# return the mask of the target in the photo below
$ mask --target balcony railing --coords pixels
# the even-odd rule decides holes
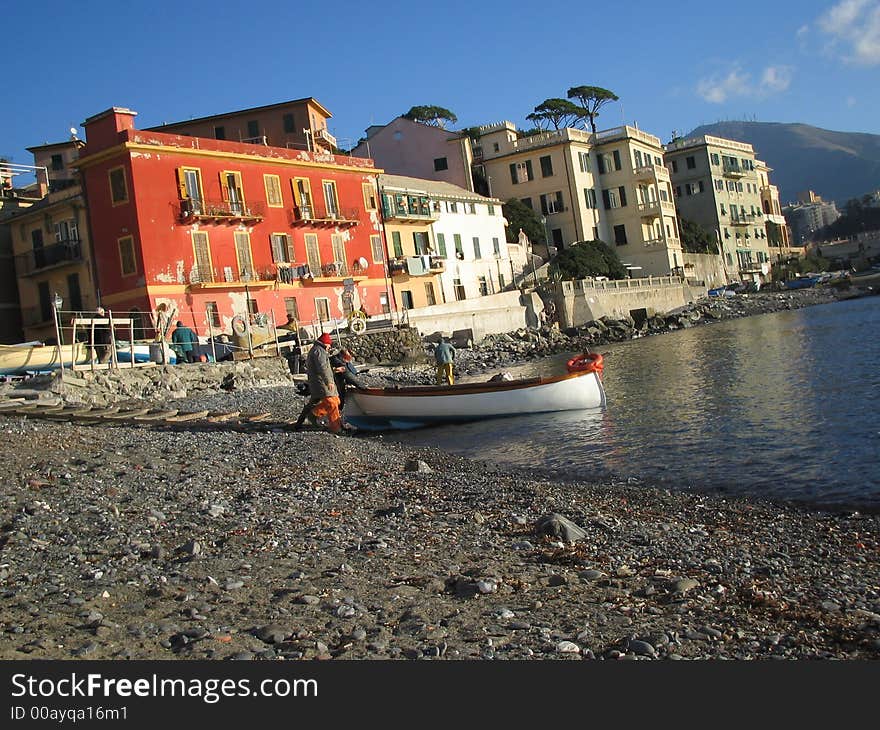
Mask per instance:
[[[638,209],[642,217],[658,217],[661,213],[661,208],[659,199],[654,201],[642,202],[638,204]]]
[[[202,222],[210,222],[219,223],[223,222],[236,223],[249,221],[254,222],[262,220],[264,216],[264,207],[262,203],[244,203],[233,201],[218,201],[191,198],[180,201],[179,206],[179,218],[183,223]]]
[[[316,225],[347,226],[360,224],[358,209],[318,210],[315,206],[304,205],[293,207],[292,212],[291,224],[296,226],[307,225]]]
[[[663,180],[666,181],[670,180],[669,172],[665,166],[651,164],[649,165],[643,165],[635,168],[634,174],[637,179]]]
[[[742,177],[747,174],[747,171],[738,165],[732,165],[726,162],[723,166],[723,174],[729,177],[735,177],[737,178]]]
[[[82,247],[80,239],[68,239],[52,245],[34,249],[25,253],[16,255],[17,268],[21,276],[28,276],[52,267],[82,262]]]
[[[274,284],[279,277],[275,267],[265,267],[261,269],[244,268],[240,269],[231,266],[212,268],[195,266],[189,271],[188,281],[189,285],[215,285],[219,287],[226,285],[235,288],[240,288],[251,285],[255,288],[263,287],[269,284]]]
[[[742,215],[736,217],[731,217],[730,225],[737,226],[745,226],[754,225],[761,221],[760,217],[750,214]]]
[[[389,272],[391,276],[406,274],[410,276],[430,276],[445,270],[445,259],[440,256],[419,255],[410,257],[399,257],[389,261]],[[420,262],[410,261],[415,259],[420,259]]]
[[[320,129],[314,130],[313,135],[315,140],[326,143],[333,148],[337,148],[337,140],[335,136],[331,134],[324,128]]]
[[[393,199],[389,196],[385,196],[382,201],[383,216],[386,220],[409,221],[428,221],[437,220],[441,214],[439,204],[425,197],[403,196],[397,196]]]

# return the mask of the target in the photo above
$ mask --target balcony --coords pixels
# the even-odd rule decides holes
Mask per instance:
[[[306,265],[304,275],[300,278],[303,284],[315,283],[319,284],[334,283],[347,279],[352,279],[356,281],[361,281],[368,278],[367,267],[362,265],[359,261],[354,261],[350,265],[343,261],[338,261],[325,264],[315,263]]]
[[[439,203],[432,201],[428,197],[397,194],[393,196],[387,195],[383,196],[382,207],[384,220],[404,223],[411,222],[429,222],[437,220],[440,215],[440,208]]]
[[[326,210],[319,211],[313,206],[304,205],[294,207],[292,211],[291,226],[314,226],[318,227],[325,226],[333,227],[337,226],[342,227],[358,225],[360,222],[357,209],[341,210]]]
[[[247,269],[237,270],[230,266],[219,268],[210,268],[194,266],[190,271],[188,278],[188,283],[192,289],[256,289],[274,286],[278,278],[277,273],[272,269],[267,269],[252,271]]]
[[[81,241],[77,239],[68,239],[52,245],[34,249],[25,253],[16,255],[16,267],[20,276],[30,276],[48,269],[67,265],[73,263],[79,263],[83,262]]]
[[[669,172],[665,166],[657,165],[652,165],[639,166],[634,169],[634,175],[637,180],[666,181],[670,180]]]
[[[730,224],[733,226],[745,226],[756,225],[762,222],[760,218],[751,214],[747,214],[743,216],[741,215],[735,218],[731,216]]]
[[[389,261],[389,272],[392,277],[401,275],[416,276],[429,276],[441,273],[445,270],[445,259],[439,256],[420,255],[409,257],[399,257]]]
[[[744,177],[747,173],[747,171],[738,165],[733,165],[728,163],[724,163],[723,168],[723,175],[733,178],[740,178]]]
[[[213,201],[190,198],[179,202],[179,220],[183,223],[256,223],[262,221],[264,216],[264,208],[262,203],[245,204],[233,201]]]
[[[638,209],[642,218],[654,218],[658,217],[662,214],[662,210],[659,199],[654,201],[643,202],[638,204]]]
[[[336,137],[329,133],[325,127],[321,129],[317,129],[313,131],[313,137],[316,143],[319,143],[332,149],[337,148],[337,141]]]

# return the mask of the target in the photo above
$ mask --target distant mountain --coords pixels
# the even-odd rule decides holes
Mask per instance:
[[[778,186],[783,204],[795,201],[798,193],[808,189],[815,191],[825,200],[837,202],[839,208],[848,200],[880,188],[880,135],[874,134],[830,131],[804,124],[790,123],[736,122],[732,121],[700,126],[686,136],[713,135],[752,144],[759,158],[773,168],[771,183]]]

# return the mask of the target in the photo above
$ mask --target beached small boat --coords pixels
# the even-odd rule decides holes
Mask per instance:
[[[163,344],[155,342],[135,342],[133,348],[128,341],[116,341],[116,349],[117,361],[121,363],[130,363],[132,359],[132,348],[133,350],[135,363],[157,362],[161,362],[161,355],[160,346],[164,349],[165,364],[176,364],[177,358],[176,354],[167,343]]]
[[[808,288],[814,287],[820,281],[820,277],[803,277],[794,279],[784,282],[784,287],[791,290],[795,289]]]
[[[0,375],[22,375],[30,373],[51,371],[59,368],[59,348],[55,345],[47,345],[40,342],[30,342],[12,345],[0,345]],[[69,367],[73,364],[83,364],[89,362],[90,358],[89,349],[84,342],[78,342],[61,346],[61,363],[65,367]]]
[[[597,408],[605,406],[605,396],[601,380],[603,361],[600,354],[579,355],[567,362],[567,373],[555,376],[446,385],[354,389],[347,395],[344,412],[346,421],[360,428],[368,430],[407,429],[444,423],[453,423],[516,415]]]

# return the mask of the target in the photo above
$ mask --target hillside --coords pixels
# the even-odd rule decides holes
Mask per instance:
[[[880,188],[880,135],[864,133],[838,132],[796,123],[732,122],[720,122],[698,127],[686,136],[696,136],[706,134],[728,138],[752,144],[758,156],[772,168],[771,181],[779,187],[781,201],[785,203],[796,200],[797,193],[810,188],[827,200],[835,200],[840,208],[848,200]]]

